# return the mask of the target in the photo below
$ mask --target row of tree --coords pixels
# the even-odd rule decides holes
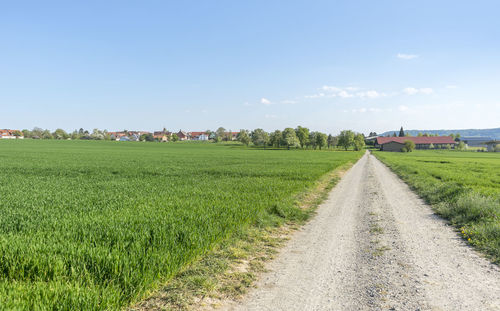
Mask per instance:
[[[52,132],[46,129],[36,127],[31,130],[24,129],[22,131],[24,138],[45,139],[68,139],[101,140],[110,140],[110,135],[107,130],[103,130],[95,129],[91,132],[82,128],[78,130],[74,130],[73,132],[69,133],[64,130],[59,128]]]
[[[277,147],[275,148],[285,147],[288,149],[292,148],[311,149],[318,149],[340,147],[347,149],[352,148],[355,150],[361,150],[365,145],[365,139],[364,135],[348,130],[342,131],[338,136],[328,135],[324,133],[315,131],[311,131],[305,127],[299,126],[296,128],[286,128],[282,131],[279,130],[269,133],[260,128],[250,131],[243,129],[237,134],[237,140],[247,146],[251,143],[256,146],[264,147]]]

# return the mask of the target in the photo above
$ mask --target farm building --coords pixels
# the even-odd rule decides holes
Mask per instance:
[[[452,137],[446,136],[436,136],[434,137],[377,137],[375,144],[375,147],[379,147],[381,151],[389,151],[400,152],[404,146],[404,142],[408,140],[415,142],[415,149],[444,149],[448,147],[454,148],[456,143]]]
[[[477,136],[473,137],[463,137],[459,139],[462,141],[470,147],[486,147],[486,143],[493,140],[491,137],[488,137]]]
[[[497,151],[496,150],[496,148],[499,144],[500,146],[500,140],[490,140],[492,141],[485,142],[486,147],[487,145],[487,150],[491,152]]]

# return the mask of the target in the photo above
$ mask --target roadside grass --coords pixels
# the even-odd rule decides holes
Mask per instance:
[[[309,211],[296,206],[297,196],[315,186],[318,179],[335,169],[358,159],[363,153],[325,151],[279,150],[267,151],[212,144],[181,143],[163,144],[126,142],[15,140],[0,142],[0,288],[0,309],[27,310],[117,310],[139,301],[161,287],[186,267],[204,257],[209,252],[250,228],[262,230],[294,220],[299,222],[307,219]],[[188,272],[186,285],[209,293],[218,285],[207,275]],[[241,267],[230,276],[244,284],[251,283],[251,276]],[[244,258],[252,245],[231,249],[231,259]],[[223,262],[215,261],[208,264],[214,269],[223,269]],[[239,292],[240,286],[229,287],[228,291]],[[262,243],[273,244],[272,238]],[[257,261],[249,266],[260,266]]]
[[[500,264],[500,155],[496,153],[480,153],[449,151],[416,151],[412,153],[404,153],[373,152],[374,155],[387,165],[406,182],[424,199],[433,206],[436,213],[449,220],[461,233],[468,243],[490,256],[493,262]]]
[[[174,310],[211,310],[226,304],[236,301],[242,297],[252,285],[260,273],[265,272],[265,263],[274,258],[280,248],[288,241],[291,234],[314,215],[316,209],[327,197],[330,191],[336,184],[347,170],[353,165],[353,161],[339,167],[320,178],[313,187],[297,195],[293,208],[297,212],[291,213],[284,212],[279,208],[274,208],[273,213],[269,218],[257,220],[254,224],[249,225],[224,241],[198,260],[189,265],[168,282],[164,287],[152,293],[150,297],[130,308],[131,311],[137,311],[157,309]],[[203,282],[192,282],[192,278],[205,280]],[[204,284],[206,283],[211,284],[208,289]]]

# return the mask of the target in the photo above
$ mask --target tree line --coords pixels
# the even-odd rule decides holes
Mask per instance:
[[[87,140],[111,140],[111,135],[105,130],[95,129],[91,132],[82,128],[69,133],[64,130],[59,128],[52,132],[49,130],[36,127],[31,130],[25,129],[21,131],[23,134],[24,138],[43,139],[70,139],[74,140],[78,139]]]
[[[264,130],[259,128],[252,131],[241,129],[237,136],[238,141],[247,146],[251,143],[255,146],[267,148],[265,147],[285,148],[289,149],[293,148],[308,149],[319,149],[339,147],[347,150],[351,148],[355,150],[360,150],[364,148],[365,144],[365,138],[363,134],[357,133],[350,130],[344,130],[337,136],[316,131],[311,131],[305,127],[299,126],[296,128],[286,128],[282,131],[278,130],[269,133]]]

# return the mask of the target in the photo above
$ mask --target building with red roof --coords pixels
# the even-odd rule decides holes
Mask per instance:
[[[452,137],[448,136],[436,136],[424,137],[426,136],[413,137],[377,137],[375,143],[375,147],[379,147],[381,151],[393,151],[400,152],[404,146],[405,141],[411,141],[415,143],[415,149],[444,149],[449,147],[454,148],[456,142]]]
[[[22,132],[18,130],[4,129],[0,129],[0,139],[23,139],[24,137],[23,133]]]

